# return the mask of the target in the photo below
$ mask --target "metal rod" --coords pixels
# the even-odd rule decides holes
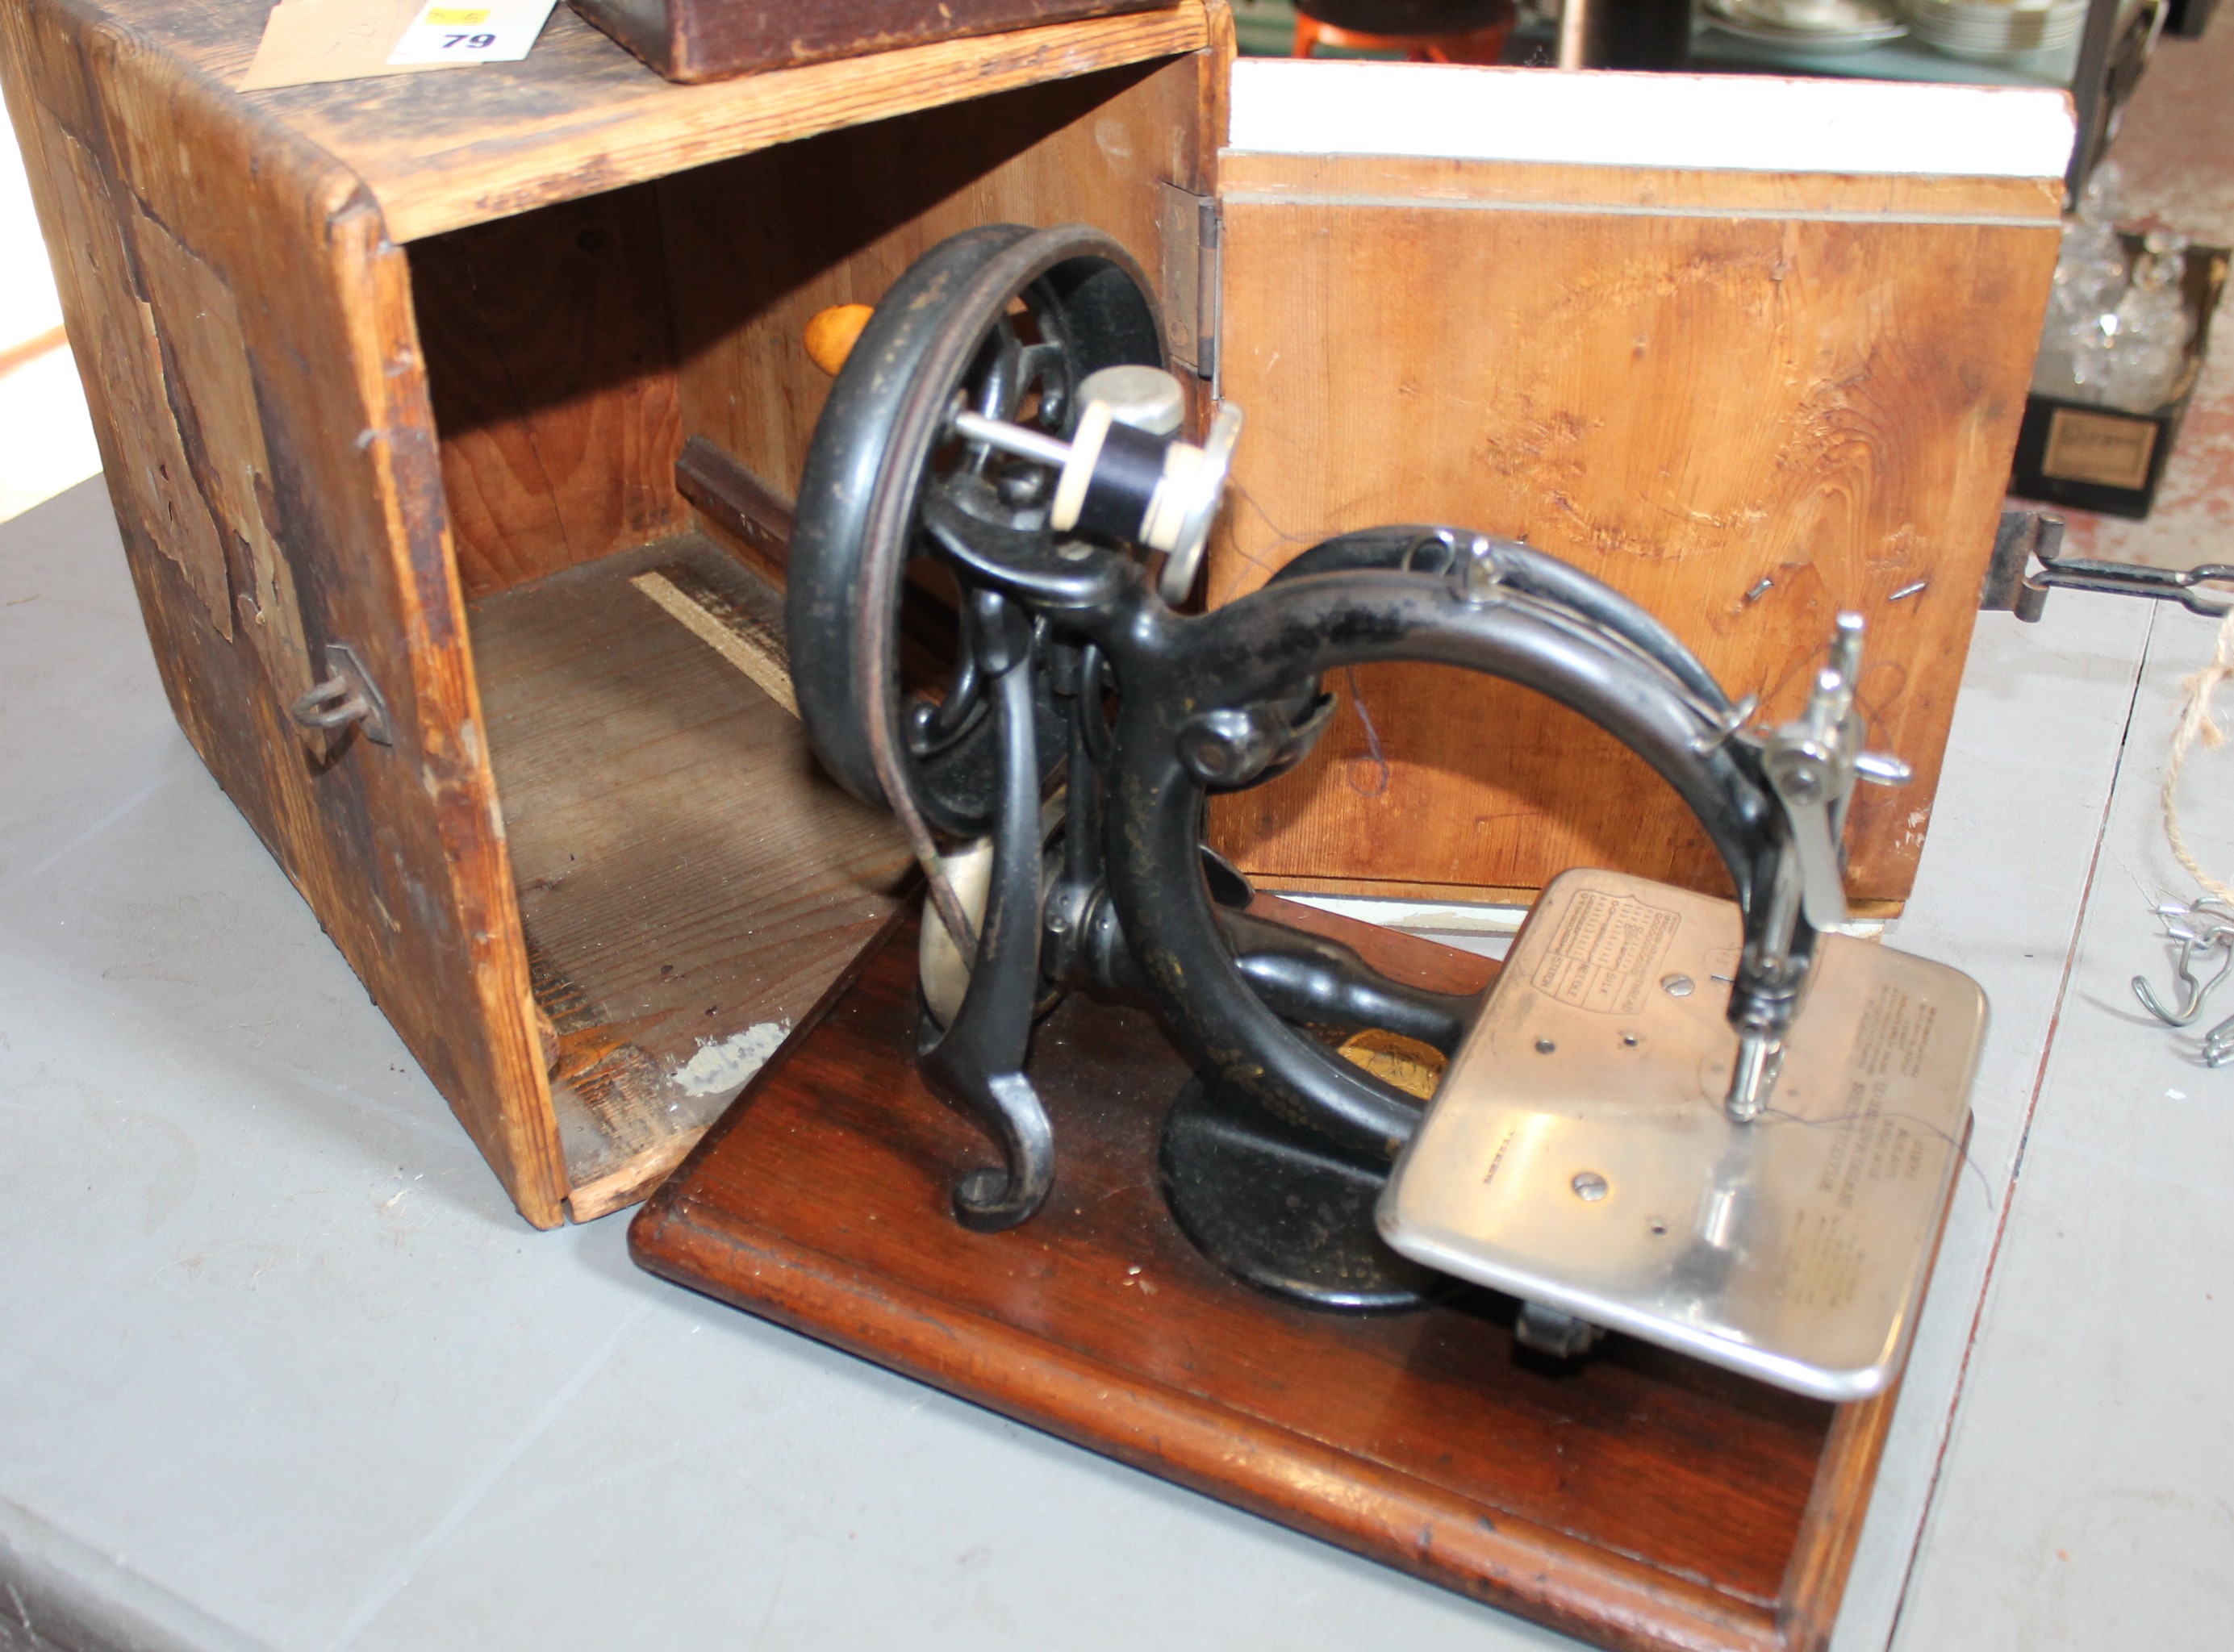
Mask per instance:
[[[1588,24],[1588,0],[1565,0],[1561,13],[1558,42],[1557,67],[1565,71],[1585,68],[1586,43],[1585,39]]]
[[[955,414],[951,421],[954,431],[964,439],[1060,469],[1067,465],[1073,453],[1070,444],[1035,430],[964,410]]]

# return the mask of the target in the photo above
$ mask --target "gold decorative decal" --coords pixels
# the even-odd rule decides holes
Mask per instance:
[[[1342,1055],[1375,1077],[1421,1100],[1431,1099],[1447,1061],[1441,1053],[1425,1042],[1382,1029],[1366,1029],[1349,1038],[1338,1048]]]

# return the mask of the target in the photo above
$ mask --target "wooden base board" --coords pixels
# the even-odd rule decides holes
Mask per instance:
[[[818,768],[797,719],[759,685],[788,689],[779,658],[781,597],[701,534],[687,534],[488,596],[469,610],[476,665],[538,1005],[548,1022],[546,1054],[570,1184],[569,1214],[584,1221],[633,1202],[672,1169],[749,1075],[890,916],[913,863],[891,818],[848,797]]]
[[[916,924],[898,919],[634,1221],[633,1254],[653,1271],[1094,1450],[1450,1588],[1609,1647],[1793,1652],[1827,1642],[1891,1411],[1891,1396],[1840,1408],[1804,1400],[1618,1335],[1573,1367],[1546,1362],[1513,1342],[1511,1302],[1483,1292],[1462,1304],[1377,1318],[1319,1315],[1256,1293],[1212,1267],[1177,1231],[1157,1185],[1157,1126],[1186,1072],[1146,1014],[1072,995],[1040,1026],[1031,1071],[1055,1121],[1060,1170],[1048,1207],[1022,1229],[989,1237],[965,1232],[949,1215],[956,1176],[991,1156],[980,1134],[924,1088],[914,1067]],[[1475,990],[1493,967],[1472,956],[1273,900],[1283,918],[1349,941],[1384,969],[1447,990]]]

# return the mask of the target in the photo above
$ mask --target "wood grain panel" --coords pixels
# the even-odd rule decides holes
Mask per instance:
[[[1248,412],[1227,535],[1211,560],[1211,599],[1230,601],[1324,534],[1383,521],[1447,521],[1524,539],[1610,581],[1669,623],[1734,694],[1760,693],[1768,716],[1790,714],[1842,608],[1869,616],[1871,662],[1860,691],[1876,742],[1910,760],[1918,778],[1905,792],[1860,791],[1851,885],[1860,899],[1903,899],[1912,881],[2022,402],[2057,235],[2038,188],[1945,190],[1931,180],[1860,180],[1846,200],[1838,180],[1592,178],[1584,199],[1546,203],[1548,187],[1486,163],[1382,163],[1255,156],[1251,186],[1226,198],[1224,394]],[[1311,762],[1271,786],[1225,801],[1216,817],[1222,846],[1251,872],[1453,886],[1537,887],[1570,864],[1604,865],[1711,890],[1727,885],[1701,833],[1645,767],[1579,718],[1499,683],[1420,668],[1375,668],[1334,684],[1348,702]],[[1649,204],[1680,192],[1681,211]]]
[[[1114,235],[1155,278],[1162,258],[1157,184],[1196,186],[1203,62],[1186,58],[1174,63],[1117,69],[840,132],[665,180],[659,186],[674,292],[683,430],[711,440],[782,499],[794,498],[808,440],[832,381],[807,359],[801,343],[806,320],[827,304],[876,302],[911,262],[946,236],[983,223],[1093,223]]]
[[[220,276],[145,211],[135,209],[131,228],[152,316],[167,362],[166,387],[192,474],[232,562],[227,578],[246,643],[258,650],[276,693],[288,703],[307,692],[323,669],[313,670],[291,565],[272,536],[271,519],[276,513],[270,460],[238,300]]]
[[[152,308],[145,297],[131,233],[134,216],[92,147],[69,129],[56,126],[22,137],[22,148],[50,245],[70,248],[67,269],[57,267],[57,287],[85,295],[73,322],[72,345],[95,421],[111,498],[150,534],[153,546],[173,562],[220,637],[232,637],[232,619],[225,551],[208,504],[195,486]],[[40,123],[38,114],[13,98],[20,135]]]
[[[241,102],[354,172],[380,206],[393,239],[407,241],[616,188],[824,132],[1035,83],[1198,50],[1208,36],[1202,0],[1182,0],[1166,9],[957,40],[692,87],[667,82],[565,7],[554,13],[531,56],[517,63],[478,65],[471,73],[408,75],[245,94]],[[229,87],[245,73],[261,35],[265,10],[234,0],[107,0],[100,13]]]
[[[1146,1015],[1072,996],[1040,1027],[1031,1072],[1054,1120],[1059,1160],[1053,1195],[1032,1223],[1001,1235],[973,1235],[952,1221],[947,1195],[957,1173],[990,1157],[973,1127],[924,1089],[914,1068],[914,924],[902,924],[825,1003],[635,1222],[631,1249],[653,1270],[1126,1462],[1450,1588],[1612,1648],[1812,1652],[1826,1640],[1867,1499],[1888,1400],[1836,1410],[1617,1335],[1579,1365],[1546,1364],[1513,1343],[1508,1300],[1478,1292],[1420,1313],[1366,1317],[1319,1314],[1251,1291],[1207,1263],[1177,1231],[1157,1190],[1156,1130],[1186,1071]],[[1449,991],[1479,986],[1481,960],[1318,913],[1310,919],[1396,973]]]
[[[819,769],[796,720],[717,650],[630,583],[635,574],[662,570],[679,592],[699,591],[706,621],[762,633],[781,624],[781,597],[694,533],[498,593],[474,604],[470,623],[538,1001],[557,1035],[552,1095],[566,1152],[571,1215],[583,1221],[634,1200],[672,1167],[743,1083],[746,1057],[770,1050],[890,916],[913,862],[890,815],[853,800]]]
[[[634,186],[421,241],[409,250],[415,310],[441,447],[442,470],[461,578],[468,599],[683,531],[689,515],[676,491],[672,469],[681,445],[658,203],[650,186]]]
[[[182,479],[211,533],[262,522],[288,571],[308,645],[348,642],[386,695],[395,743],[304,731],[287,715],[294,682],[261,646],[213,628],[206,596],[181,568],[168,497],[124,486],[114,493],[131,567],[171,705],[198,751],[289,873],[532,1222],[561,1220],[562,1163],[533,1040],[529,980],[443,520],[434,426],[418,375],[404,263],[357,179],[213,82],[87,3],[43,0],[0,8],[0,62],[74,338],[122,342],[151,320],[175,395],[162,395],[149,375],[87,375],[107,461],[126,458],[140,432],[170,424],[195,460]],[[226,565],[227,583],[251,597],[250,558]]]

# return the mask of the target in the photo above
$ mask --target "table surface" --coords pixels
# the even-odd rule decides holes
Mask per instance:
[[[528,1231],[312,917],[185,744],[166,708],[98,480],[0,527],[0,1162],[10,1185],[0,1237],[0,1651],[608,1647],[884,1649],[1186,1646],[1510,1649],[1569,1642],[1039,1434],[641,1274],[626,1259],[624,1216],[547,1235]],[[2233,1348],[2234,1081],[2137,1009],[2126,980],[2167,967],[2149,907],[2194,890],[2164,848],[2157,799],[2180,679],[2211,656],[2213,626],[2172,609],[2064,592],[2036,627],[1980,619],[1916,895],[1892,940],[1976,976],[1994,1003],[1970,1152],[1834,1642],[1836,1652],[2220,1647],[2234,1606],[2234,1424],[2221,1394]],[[2165,43],[2119,140],[2136,201],[2205,240],[2234,238],[2234,28]],[[2201,386],[2152,521],[2074,524],[2094,553],[2173,564],[2234,559],[2234,348],[2221,347]],[[2234,748],[2191,761],[2185,815],[2208,864],[2234,876]]]
[[[10,1172],[0,1316],[0,1646],[198,1648],[1042,1647],[1055,1625],[1075,1645],[1490,1648],[1557,1644],[1559,1638],[1124,1468],[663,1283],[627,1262],[623,1217],[548,1235],[528,1231],[298,898],[187,748],[165,708],[98,480],[0,528],[0,1146]],[[2190,892],[2163,847],[2155,799],[2179,677],[2209,656],[2210,623],[2132,601],[2058,593],[2040,626],[1982,617],[1917,896],[1893,938],[1977,976],[1995,1004],[1971,1151],[1839,1631],[1839,1647],[2075,1647],[2215,1645],[2234,1594],[2234,1436],[2217,1394],[2234,1338],[2218,1290],[2234,1290],[2234,1083],[2136,1009],[2125,978],[2165,967],[2148,908],[2162,891]],[[2191,767],[2188,816],[2213,861],[2234,870],[2234,754],[2203,754]]]

